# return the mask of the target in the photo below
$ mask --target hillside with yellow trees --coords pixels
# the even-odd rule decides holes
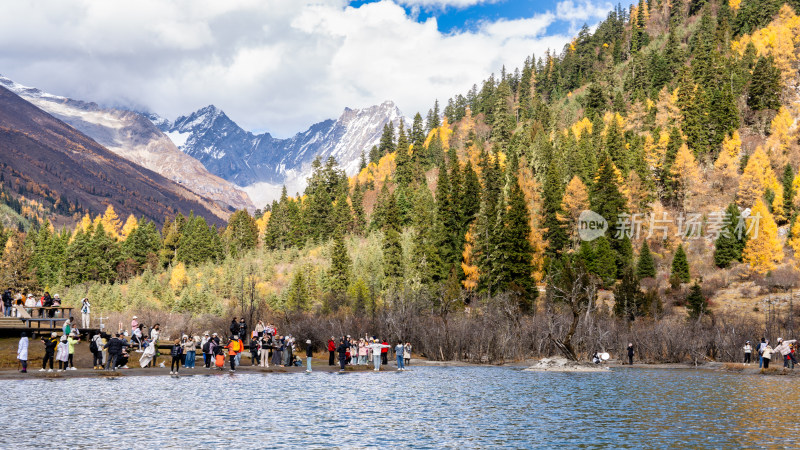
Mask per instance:
[[[58,289],[72,302],[88,293],[99,310],[182,314],[187,324],[218,320],[221,315],[269,317],[297,335],[322,339],[343,329],[417,340],[418,349],[431,358],[494,361],[559,351],[572,358],[624,342],[671,342],[670,347],[642,347],[643,359],[677,361],[693,358],[732,359],[742,341],[765,330],[789,330],[796,314],[791,306],[800,276],[800,146],[798,142],[800,27],[797,1],[759,0],[642,0],[628,8],[617,8],[592,32],[585,26],[565,48],[526,58],[521,67],[494,74],[464,93],[396,128],[387,124],[379,145],[365,150],[359,174],[348,178],[334,159],[316,160],[305,192],[293,197],[287,193],[254,216],[240,210],[219,230],[197,215],[172,215],[159,230],[152,221],[118,217],[111,207],[102,215],[84,217],[75,229],[8,234],[0,281],[20,289]],[[24,262],[25,271],[11,270],[9,258]]]

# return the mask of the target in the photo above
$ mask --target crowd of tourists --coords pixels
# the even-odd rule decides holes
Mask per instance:
[[[793,369],[797,362],[796,354],[797,348],[797,340],[785,340],[781,338],[777,338],[777,344],[774,348],[768,339],[762,337],[759,343],[754,347],[748,340],[743,347],[744,359],[744,364],[750,364],[755,362],[753,359],[753,353],[757,354],[759,367],[760,368],[768,369],[771,363],[777,360],[781,360],[784,368]]]
[[[232,320],[225,339],[216,332],[207,331],[201,335],[183,334],[178,338],[167,340],[162,334],[160,324],[156,323],[151,328],[139,322],[137,316],[133,316],[129,328],[120,323],[117,332],[112,334],[101,329],[92,333],[88,340],[88,348],[93,360],[93,369],[112,371],[129,368],[132,359],[137,359],[139,367],[166,367],[164,361],[159,363],[162,348],[167,347],[171,375],[178,375],[181,369],[195,369],[199,352],[202,357],[202,367],[209,369],[223,369],[227,363],[229,370],[234,373],[241,364],[242,353],[249,353],[251,366],[270,367],[302,366],[303,362],[297,351],[305,352],[306,371],[311,373],[315,345],[308,339],[302,349],[294,336],[279,334],[276,325],[259,321],[251,331],[244,318]],[[387,365],[389,350],[393,348],[397,361],[397,370],[403,370],[410,362],[412,346],[409,342],[399,342],[393,347],[384,340],[379,340],[376,336],[353,339],[348,335],[337,340],[333,337],[319,349],[329,351],[329,365],[333,366],[336,352],[341,371],[348,365],[358,366],[373,361],[375,371],[380,370],[380,365]],[[74,317],[64,320],[61,333],[55,332],[41,338],[44,349],[41,372],[54,372],[54,360],[57,364],[57,371],[76,370],[74,363],[75,346],[81,341],[81,334],[76,326]],[[23,373],[27,372],[29,341],[27,334],[23,332],[19,342],[17,356]]]

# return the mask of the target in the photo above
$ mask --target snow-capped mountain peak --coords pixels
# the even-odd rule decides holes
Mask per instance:
[[[306,178],[310,176],[310,164],[317,155],[324,159],[333,156],[350,176],[358,170],[361,152],[368,153],[371,147],[379,142],[384,125],[390,122],[397,128],[402,120],[410,124],[393,102],[388,100],[380,104],[358,109],[346,107],[337,120],[329,119],[310,126],[307,130],[287,139],[276,139],[268,133],[256,135],[241,128],[213,104],[170,122],[154,116],[152,120],[181,150],[199,160],[213,173],[244,187],[258,207],[279,196],[281,186],[285,184],[293,192],[302,190],[305,186]]]

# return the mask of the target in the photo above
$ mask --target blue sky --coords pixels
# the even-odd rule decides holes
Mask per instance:
[[[400,0],[398,2],[405,8],[409,16],[416,17],[418,22],[423,22],[432,16],[436,18],[439,31],[446,34],[463,31],[476,31],[481,23],[530,18],[542,13],[555,12],[560,2],[556,0],[510,0],[480,1],[475,4],[463,7],[446,5],[447,0],[442,0],[442,5],[432,6],[420,6]],[[569,33],[574,30],[576,23],[579,28],[584,22],[591,26],[597,22],[597,18],[591,18],[585,21],[575,21],[557,20],[547,27],[546,34],[556,34]],[[381,0],[355,0],[350,2],[351,6],[358,7],[364,4],[377,2]]]

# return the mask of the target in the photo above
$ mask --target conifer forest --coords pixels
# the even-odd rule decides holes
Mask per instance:
[[[96,310],[113,318],[135,312],[146,321],[161,320],[197,332],[208,323],[227,323],[231,316],[271,320],[295,334],[323,341],[346,330],[412,340],[421,354],[432,359],[494,363],[554,354],[583,359],[599,348],[621,354],[626,343],[635,342],[643,360],[670,362],[737,359],[743,339],[769,332],[793,331],[798,318],[793,303],[800,278],[800,146],[797,119],[800,115],[800,0],[641,0],[629,6],[618,6],[593,31],[584,26],[566,47],[531,56],[473,85],[471,89],[446,100],[431,99],[430,110],[414,114],[412,122],[385,126],[379,145],[363,150],[358,174],[348,177],[334,158],[316,160],[305,191],[288,193],[255,211],[238,210],[220,227],[195,214],[167,216],[160,225],[141,217],[120,217],[110,205],[103,215],[86,214],[74,223],[53,225],[45,212],[26,206],[3,190],[4,225],[0,231],[0,285],[19,292],[56,293],[75,307],[87,296]]]

